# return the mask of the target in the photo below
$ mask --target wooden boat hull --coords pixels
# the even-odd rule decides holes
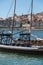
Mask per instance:
[[[29,53],[34,54],[40,54],[38,55],[43,54],[43,47],[26,47],[14,46],[10,46],[4,45],[0,45],[0,51],[12,52],[15,53],[15,52],[18,53],[27,53],[31,54]]]

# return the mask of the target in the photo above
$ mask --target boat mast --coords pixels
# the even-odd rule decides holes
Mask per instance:
[[[14,0],[14,13],[13,18],[12,29],[12,33],[13,35],[13,30],[15,21],[15,17],[16,7],[16,0]]]
[[[33,8],[33,0],[31,2],[31,23],[30,27],[32,27],[32,20]]]

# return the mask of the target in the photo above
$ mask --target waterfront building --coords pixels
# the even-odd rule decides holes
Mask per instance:
[[[0,27],[5,26],[3,25],[4,23],[4,19],[2,18],[0,18]]]

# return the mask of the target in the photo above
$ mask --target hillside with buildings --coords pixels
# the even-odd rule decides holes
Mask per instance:
[[[39,28],[43,28],[43,12],[35,14],[32,15],[32,27]],[[24,24],[28,22],[28,18],[30,18],[29,22],[30,21],[31,22],[30,14],[24,14],[26,15],[17,16],[16,14],[14,21],[14,26],[22,26],[20,25]],[[4,26],[3,27],[5,26],[6,27],[12,27],[13,20],[13,16],[7,18],[6,19],[0,18],[0,27]]]

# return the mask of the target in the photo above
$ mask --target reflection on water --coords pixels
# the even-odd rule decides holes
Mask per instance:
[[[3,65],[43,65],[43,56],[35,55],[23,54],[12,53],[8,53],[0,52],[0,64]]]

